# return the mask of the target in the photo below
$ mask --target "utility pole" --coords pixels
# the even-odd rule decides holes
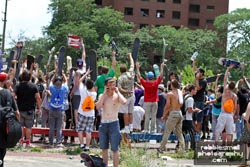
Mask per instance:
[[[2,46],[1,47],[2,53],[4,53],[5,45],[5,33],[6,29],[7,15],[7,4],[8,0],[5,1],[5,7],[4,16],[3,23],[4,21],[3,27],[2,42]]]

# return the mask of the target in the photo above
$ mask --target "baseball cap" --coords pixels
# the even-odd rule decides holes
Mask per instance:
[[[83,65],[83,60],[81,59],[77,59],[77,65],[78,67],[82,67]]]
[[[164,85],[163,84],[159,84],[158,86],[158,90],[159,89],[163,91],[164,91]]]
[[[147,74],[147,78],[149,79],[153,79],[154,77],[154,73],[151,71],[150,70]]]
[[[107,83],[114,82],[115,82],[115,79],[111,77],[109,77],[105,79],[105,86]]]
[[[0,75],[0,82],[3,82],[8,79],[8,74],[7,74],[3,72],[1,72]]]

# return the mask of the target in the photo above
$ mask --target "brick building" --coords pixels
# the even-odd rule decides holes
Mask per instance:
[[[125,21],[132,22],[136,24],[136,28],[141,28],[147,26],[151,27],[152,25],[156,26],[165,25],[170,25],[178,29],[182,26],[187,27],[191,29],[213,29],[213,24],[215,17],[219,15],[228,13],[229,0],[95,0],[96,4],[102,6],[110,6],[115,9],[124,13],[125,17]]]

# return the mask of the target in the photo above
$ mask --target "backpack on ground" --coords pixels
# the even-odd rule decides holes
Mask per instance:
[[[16,116],[16,114],[12,107],[8,107],[0,107],[0,148],[10,148],[15,147],[15,146],[20,139],[22,135],[22,132],[21,125]]]
[[[183,104],[181,108],[181,111],[183,116],[186,115],[186,105],[185,107],[186,103],[185,105],[187,99],[190,97],[192,97],[192,96],[188,94],[184,96],[183,100]]]

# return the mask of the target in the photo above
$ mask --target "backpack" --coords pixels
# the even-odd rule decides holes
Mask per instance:
[[[57,88],[53,88],[55,92],[55,94],[52,94],[51,99],[50,97],[50,102],[49,104],[52,110],[62,110],[64,107],[64,102],[65,96],[63,92],[62,88],[58,89]]]
[[[227,99],[223,104],[223,108],[225,112],[230,113],[232,113],[234,110],[234,101],[231,99]]]
[[[22,132],[21,125],[16,116],[16,114],[12,107],[6,106],[8,107],[0,107],[0,144],[0,148],[10,148],[15,147],[15,146],[20,139],[22,135]]]
[[[83,111],[86,112],[88,112],[94,110],[95,106],[94,100],[92,96],[88,95],[84,100],[81,106]]]
[[[190,97],[192,97],[192,96],[188,94],[189,95],[184,96],[183,103],[182,108],[181,106],[181,111],[183,116],[186,115],[186,108],[185,104],[186,100]]]

